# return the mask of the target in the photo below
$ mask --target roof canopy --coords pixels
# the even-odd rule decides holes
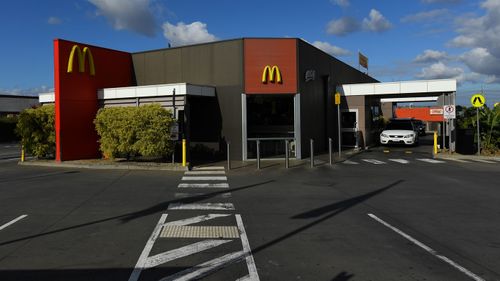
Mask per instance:
[[[378,96],[398,95],[402,97],[431,96],[436,96],[436,94],[450,93],[455,92],[457,88],[455,79],[440,79],[438,80],[426,80],[406,81],[375,83],[349,84],[344,84],[337,89],[342,95],[349,96]]]

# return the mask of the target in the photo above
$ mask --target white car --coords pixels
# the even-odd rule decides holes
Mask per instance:
[[[391,121],[386,127],[386,129],[381,132],[380,137],[380,142],[382,145],[393,144],[400,144],[413,145],[418,143],[418,133],[415,126],[411,120],[400,119],[400,120],[396,119]]]

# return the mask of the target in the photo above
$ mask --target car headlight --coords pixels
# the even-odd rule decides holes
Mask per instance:
[[[382,133],[381,136],[382,137],[388,138],[388,135]]]
[[[410,134],[408,135],[407,135],[403,138],[413,138],[414,136],[414,134]]]

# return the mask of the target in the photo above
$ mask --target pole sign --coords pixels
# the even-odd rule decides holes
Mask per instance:
[[[454,119],[456,118],[456,114],[455,105],[445,105],[443,108],[443,117],[446,119]]]
[[[341,101],[341,96],[339,92],[336,92],[335,95],[334,100],[335,98],[335,105],[340,105]]]
[[[470,101],[471,101],[472,106],[473,106],[477,108],[482,107],[485,103],[486,102],[485,97],[481,94],[476,94],[472,96]]]

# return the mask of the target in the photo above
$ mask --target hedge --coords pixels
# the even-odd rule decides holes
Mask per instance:
[[[154,157],[165,157],[172,153],[173,148],[173,144],[170,139],[170,128],[174,121],[171,112],[163,108],[158,104],[151,104],[138,107],[117,107],[103,108],[99,110],[94,121],[98,135],[100,136],[100,149],[106,158],[126,157],[128,159],[139,156]]]
[[[20,136],[22,145],[23,145],[26,152],[40,158],[54,158],[55,154],[55,109],[53,105],[47,105],[36,108],[26,109],[20,113],[16,127],[16,133]]]

